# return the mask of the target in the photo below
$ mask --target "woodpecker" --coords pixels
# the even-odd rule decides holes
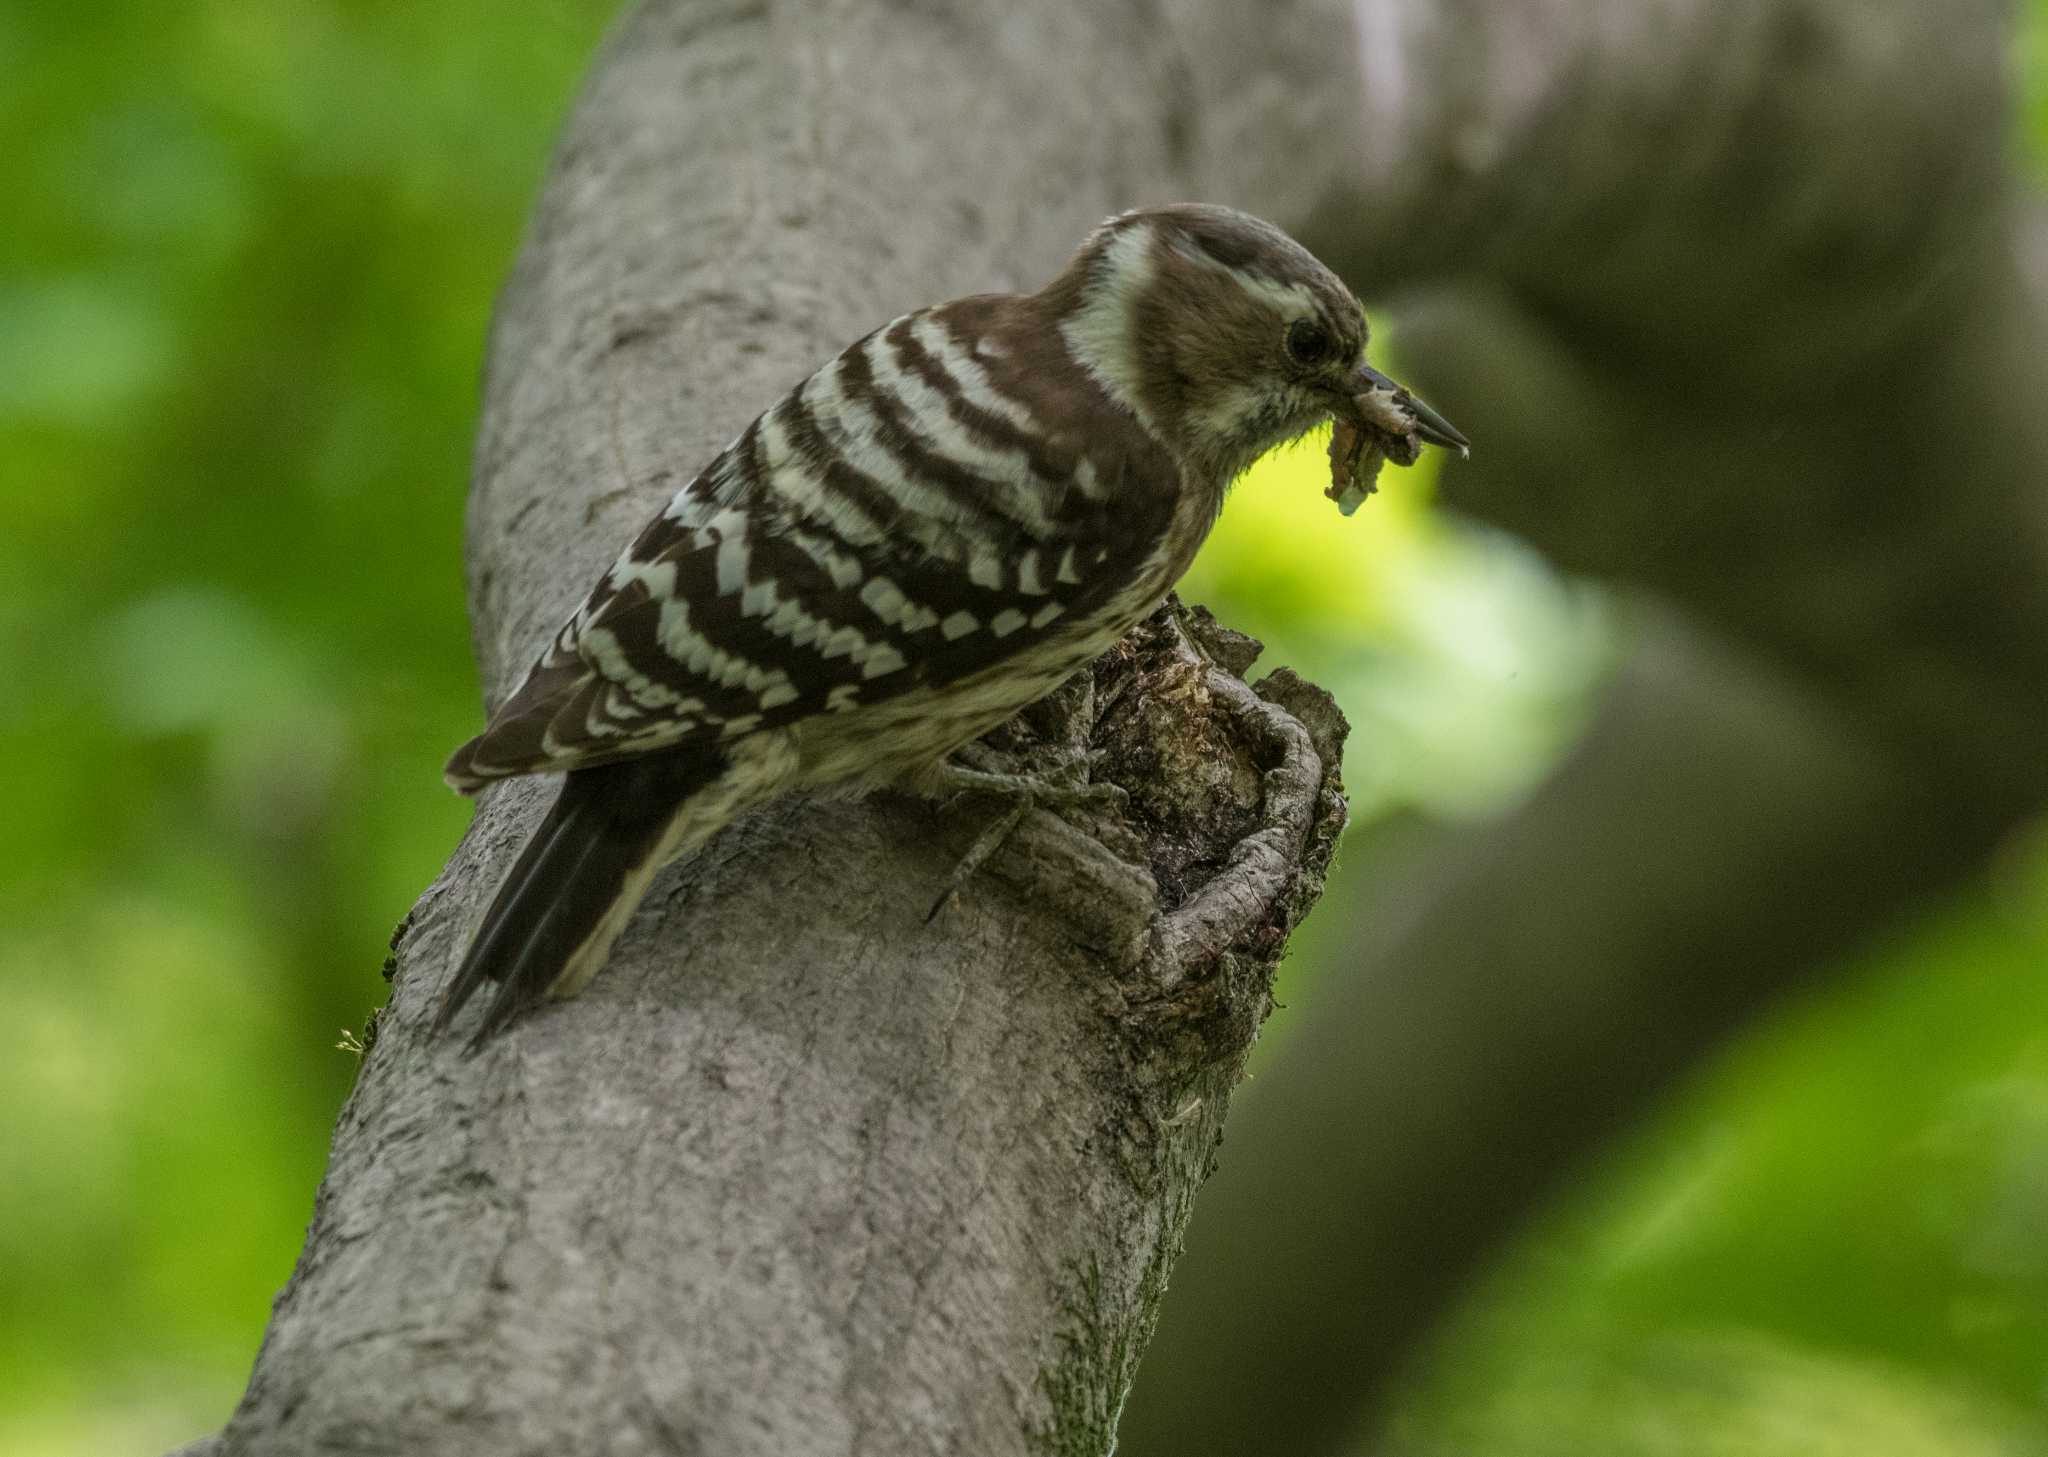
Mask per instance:
[[[640,532],[559,631],[485,729],[450,758],[445,778],[466,795],[507,776],[562,772],[559,794],[495,897],[443,997],[435,1027],[445,1029],[485,980],[498,983],[470,1045],[475,1048],[540,999],[575,995],[598,969],[659,867],[697,848],[745,809],[793,789],[901,787],[933,796],[980,788],[1030,801],[1044,786],[951,763],[947,756],[1056,688],[1158,607],[1208,534],[1231,482],[1265,451],[1334,418],[1332,494],[1348,516],[1384,458],[1412,464],[1423,441],[1465,452],[1468,443],[1445,419],[1364,362],[1367,322],[1352,292],[1303,247],[1269,223],[1218,205],[1177,204],[1122,213],[1094,229],[1059,275],[1033,295],[974,295],[900,317],[853,343],[759,416]]]

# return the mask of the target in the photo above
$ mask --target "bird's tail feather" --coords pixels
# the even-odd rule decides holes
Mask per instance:
[[[656,754],[568,773],[557,798],[501,886],[445,993],[433,1027],[444,1031],[486,979],[499,984],[469,1045],[473,1051],[525,1010],[548,997],[573,996],[600,966],[659,868],[679,849],[694,797],[717,782],[727,767],[722,755],[693,752]]]

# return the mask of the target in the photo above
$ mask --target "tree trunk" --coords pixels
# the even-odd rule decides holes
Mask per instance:
[[[1246,687],[1256,643],[1171,607],[992,742],[1026,768],[1105,776],[1130,792],[1129,810],[1080,826],[1038,812],[933,923],[924,914],[991,810],[969,799],[939,810],[899,797],[773,804],[663,876],[587,993],[529,1018],[474,1058],[423,1030],[445,977],[553,786],[520,781],[489,791],[463,845],[393,938],[393,993],[340,1122],[303,1256],[277,1305],[242,1406],[201,1452],[1105,1453],[1289,930],[1316,896],[1345,813],[1335,774],[1344,726],[1325,694],[1284,672]],[[467,543],[477,639],[489,693],[500,696],[626,536],[758,409],[844,340],[910,304],[1043,277],[1122,189],[1069,187],[1042,155],[1014,158],[1014,136],[1057,140],[1027,65],[979,76],[989,63],[1076,49],[1075,79],[1109,82],[1119,26],[1083,6],[937,28],[849,10],[823,35],[804,11],[655,0],[615,34],[571,123],[494,330]],[[920,143],[895,132],[887,100],[953,86],[977,125]],[[1068,136],[1078,155],[1114,100]]]

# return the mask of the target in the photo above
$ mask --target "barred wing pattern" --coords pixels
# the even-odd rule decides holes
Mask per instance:
[[[497,777],[595,766],[666,748],[716,744],[820,714],[850,713],[921,687],[940,687],[1079,630],[1159,566],[1178,490],[1177,469],[1165,452],[1066,355],[1054,331],[1018,315],[1031,301],[985,296],[902,317],[849,347],[758,419],[630,545],[487,727],[449,761],[448,781],[468,793]]]

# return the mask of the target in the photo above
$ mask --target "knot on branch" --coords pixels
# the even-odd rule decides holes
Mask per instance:
[[[1270,1008],[1270,979],[1290,932],[1318,895],[1347,814],[1339,766],[1348,725],[1327,692],[1283,668],[1252,685],[1244,678],[1263,648],[1256,640],[1222,626],[1207,610],[1171,600],[1083,674],[989,739],[1019,759],[1070,772],[1078,765],[1128,792],[1122,816],[1099,815],[1089,824],[1094,843],[1147,872],[1151,890],[1136,903],[1105,889],[1100,879],[1047,876],[1044,855],[1033,854],[1032,889],[1042,896],[1050,883],[1076,892],[1061,910],[1107,931],[1098,944],[1113,946],[1120,1008],[1147,1041],[1177,1029],[1201,1040],[1212,1060],[1240,1057]]]

